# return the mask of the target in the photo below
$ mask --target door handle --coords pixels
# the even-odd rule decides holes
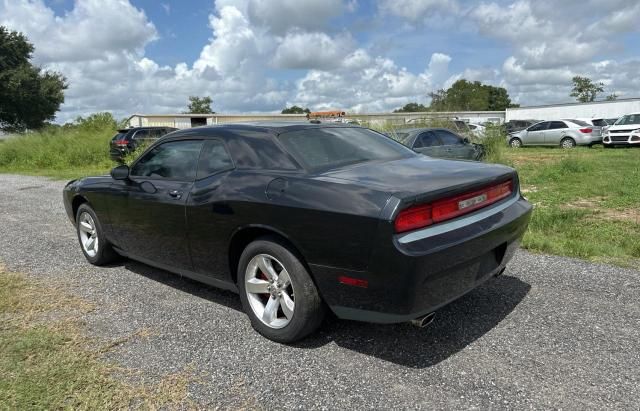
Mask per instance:
[[[169,196],[176,199],[180,199],[183,193],[180,191],[176,190],[172,190],[168,192]]]

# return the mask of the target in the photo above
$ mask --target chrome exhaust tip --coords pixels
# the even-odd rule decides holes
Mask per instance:
[[[435,311],[424,316],[411,320],[411,324],[419,328],[423,328],[431,324],[433,321],[435,317]]]

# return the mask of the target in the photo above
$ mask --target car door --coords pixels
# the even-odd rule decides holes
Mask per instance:
[[[118,244],[125,252],[141,259],[175,268],[192,269],[186,232],[186,219],[185,206],[195,179],[198,160],[202,146],[202,140],[178,140],[157,145],[147,152],[131,167],[129,179],[113,183],[121,185],[111,207]]]
[[[187,223],[190,248],[193,263],[194,271],[221,280],[228,280],[225,275],[228,270],[228,256],[227,241],[235,223],[234,216],[227,199],[224,184],[227,178],[234,169],[234,165],[224,140],[216,139],[206,140],[200,156],[196,180],[187,203]],[[225,187],[232,191],[234,187]]]
[[[476,153],[474,146],[465,142],[464,138],[448,130],[435,130],[434,132],[441,142],[442,144],[442,148],[447,158],[460,159],[475,159]]]
[[[427,131],[421,133],[417,136],[412,148],[416,151],[428,156],[441,158],[442,157],[446,157],[445,153],[442,148],[442,144],[441,142],[433,131]]]
[[[563,121],[550,121],[548,128],[544,131],[545,144],[550,145],[555,145],[559,144],[562,139],[566,134],[568,128],[567,124]]]
[[[545,143],[545,139],[544,134],[550,122],[541,122],[531,126],[527,128],[525,133],[522,133],[522,140],[525,145],[541,145]]]

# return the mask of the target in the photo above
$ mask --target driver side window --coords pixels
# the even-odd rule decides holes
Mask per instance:
[[[168,142],[155,147],[136,162],[130,173],[131,176],[145,177],[165,179],[185,181],[191,181],[195,179],[199,155],[202,145],[202,141],[198,140],[188,140],[184,141],[178,141]]]

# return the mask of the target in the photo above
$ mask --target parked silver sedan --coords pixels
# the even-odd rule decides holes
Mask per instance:
[[[591,125],[581,120],[569,119],[546,121],[540,122],[518,132],[510,134],[507,139],[508,143],[512,148],[530,145],[558,145],[563,148],[572,148],[578,145],[584,145],[589,146],[602,143],[602,138],[601,127]]]

